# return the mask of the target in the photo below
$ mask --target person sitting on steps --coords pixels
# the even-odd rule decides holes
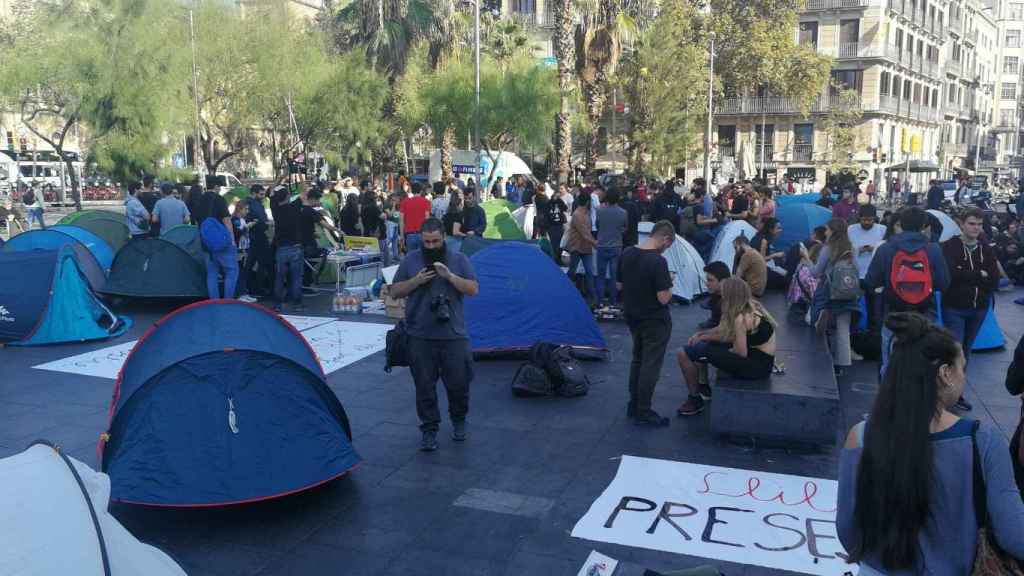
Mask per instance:
[[[693,336],[681,355],[677,355],[689,393],[688,399],[676,412],[681,416],[692,416],[702,412],[711,395],[711,388],[706,384],[700,385],[697,362],[705,362],[740,379],[753,380],[768,378],[772,372],[776,347],[775,328],[776,322],[759,301],[754,298],[747,283],[737,277],[730,277],[721,282],[722,304],[722,318],[718,328]],[[722,345],[700,345],[706,342],[718,342]]]

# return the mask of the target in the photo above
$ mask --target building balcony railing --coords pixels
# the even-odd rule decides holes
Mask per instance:
[[[771,115],[800,114],[801,110],[795,101],[784,97],[768,96],[770,97],[740,97],[728,98],[717,108],[716,113],[726,115],[759,114]],[[827,112],[844,104],[844,100],[837,94],[825,94],[816,98],[808,113],[820,113]]]
[[[546,29],[553,28],[555,24],[554,20],[554,16],[552,12],[545,10],[538,12],[513,12],[511,17],[525,29],[529,30]]]
[[[965,33],[963,36],[963,40],[977,46],[978,36],[979,38],[979,33],[978,29],[974,29]]]
[[[962,62],[951,59],[948,59],[944,65],[944,71],[949,74],[956,76],[962,75]]]
[[[817,11],[824,10],[847,9],[866,8],[870,4],[869,0],[807,0],[806,6],[803,11]]]
[[[1018,120],[1010,118],[1012,119],[1002,119],[991,127],[991,130],[995,132],[1014,132],[1018,129],[1019,125]]]
[[[813,162],[813,145],[806,145],[796,144],[793,148],[793,162]]]

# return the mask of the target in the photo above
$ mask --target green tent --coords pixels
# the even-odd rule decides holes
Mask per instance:
[[[114,212],[101,210],[88,210],[73,213],[66,216],[58,223],[62,225],[68,225],[84,229],[103,239],[115,253],[129,241],[129,231],[124,221],[124,216]]]
[[[487,220],[487,227],[483,238],[511,240],[526,240],[526,236],[510,211],[517,206],[512,203],[502,199],[493,199],[481,204],[485,212]]]

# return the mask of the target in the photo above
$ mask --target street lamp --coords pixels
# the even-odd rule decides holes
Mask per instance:
[[[482,191],[482,179],[481,161],[482,157],[480,141],[480,22],[480,0],[463,0],[473,7],[474,13],[474,66],[475,82],[474,105],[474,131],[473,144],[475,152],[475,177],[478,200]]]

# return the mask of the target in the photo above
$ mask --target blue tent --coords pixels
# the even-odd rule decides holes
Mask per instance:
[[[110,423],[102,445],[102,471],[110,475],[112,500],[128,503],[175,507],[199,507],[246,503],[278,497],[315,487],[349,472],[361,460],[352,445],[346,412],[328,385],[316,355],[301,334],[279,316],[262,307],[231,300],[207,300],[178,309],[155,323],[133,348],[121,370],[114,389]]]
[[[993,298],[989,304],[988,313],[978,333],[972,346],[972,352],[998,349],[1005,346],[1005,338],[996,318]],[[942,310],[942,306],[941,293],[935,292],[937,309]],[[938,321],[939,326],[944,325],[943,319],[940,314]]]
[[[522,353],[538,342],[548,342],[561,345],[570,345],[579,350],[605,354],[607,346],[589,308],[579,292],[553,260],[531,245],[513,242],[506,242],[487,247],[470,257],[480,284],[479,295],[466,299],[465,314],[472,350],[479,354]]]
[[[11,238],[9,242],[3,246],[5,250],[21,251],[39,249],[46,249],[51,250],[70,243],[77,242],[86,247],[104,272],[109,272],[114,258],[114,254],[111,248],[100,238],[91,232],[84,229],[72,226],[59,225],[44,229],[38,229],[21,233]]]
[[[784,252],[796,243],[809,238],[814,228],[826,224],[831,218],[831,211],[815,204],[803,203],[798,202],[777,206],[776,215],[783,227],[783,233],[773,242],[773,249]]]
[[[63,246],[56,250],[0,251],[0,341],[13,345],[41,345],[102,339],[121,335],[131,325],[128,321],[115,315],[97,298],[79,264],[77,252],[70,246]]]
[[[780,206],[803,203],[810,204],[814,204],[821,198],[820,194],[814,193],[809,193],[807,194],[779,195],[775,197],[776,204]]]

